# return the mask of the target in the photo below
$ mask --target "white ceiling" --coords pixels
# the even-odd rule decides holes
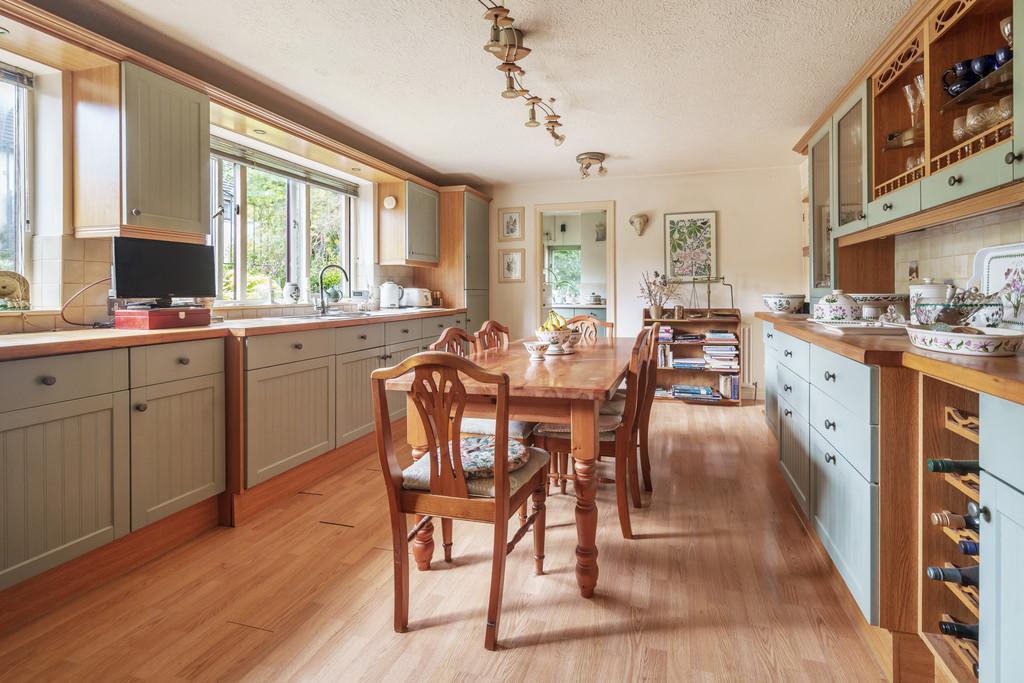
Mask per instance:
[[[508,0],[507,5],[534,52],[520,62],[528,74],[526,84],[542,97],[556,96],[567,141],[556,149],[544,130],[525,128],[526,107],[498,95],[504,84],[495,58],[481,50],[488,32],[478,0],[101,0],[106,5],[269,84],[445,174],[470,174],[494,184],[576,177],[575,154],[593,150],[607,153],[610,177],[792,165],[799,163],[792,146],[910,6],[914,0],[778,0],[754,3],[747,0],[565,0]]]

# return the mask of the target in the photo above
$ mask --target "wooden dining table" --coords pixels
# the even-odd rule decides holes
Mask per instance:
[[[598,417],[601,404],[612,397],[627,373],[634,338],[600,338],[594,342],[578,345],[572,355],[550,356],[540,361],[531,360],[521,341],[512,342],[507,350],[490,350],[471,354],[468,358],[488,371],[507,374],[509,378],[510,420],[567,424],[571,426],[571,453],[575,466],[574,490],[576,498],[575,516],[578,540],[576,551],[576,576],[582,597],[589,598],[593,596],[598,580],[597,515],[595,469],[599,450]],[[481,385],[464,378],[468,398],[464,417],[493,417],[495,413],[494,386]],[[411,402],[407,402],[407,438],[415,459],[426,453],[426,437],[417,411]],[[388,389],[407,392],[411,389],[412,374],[388,381]],[[428,550],[432,554],[433,544],[431,535]]]

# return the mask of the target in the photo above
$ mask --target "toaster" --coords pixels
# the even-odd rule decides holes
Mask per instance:
[[[400,301],[400,307],[430,307],[432,302],[430,290],[425,288],[415,288],[409,287],[404,289]]]

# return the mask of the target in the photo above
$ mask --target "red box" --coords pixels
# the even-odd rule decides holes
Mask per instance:
[[[209,308],[189,307],[162,308],[115,311],[115,329],[136,329],[147,330],[185,327],[208,326],[211,321],[211,312]]]

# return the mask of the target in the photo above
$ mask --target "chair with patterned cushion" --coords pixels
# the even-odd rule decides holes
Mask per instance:
[[[543,574],[547,453],[540,449],[525,446],[508,438],[509,375],[489,373],[469,360],[449,353],[427,352],[414,355],[394,367],[375,370],[371,375],[379,459],[385,482],[392,529],[394,564],[394,631],[407,631],[409,604],[409,562],[408,543],[412,540],[416,566],[422,571],[429,570],[433,552],[433,517],[442,519],[445,562],[451,561],[453,519],[490,523],[494,530],[491,580],[484,647],[496,650],[502,598],[506,556],[533,526],[535,573]],[[426,440],[426,453],[403,470],[396,458],[385,382],[412,373],[413,380],[409,395],[422,424]],[[497,433],[495,437],[452,438],[462,432],[462,418],[468,398],[462,378],[494,387]],[[508,519],[532,497],[532,512],[509,540]],[[407,514],[415,515],[415,526],[408,530]]]
[[[599,335],[599,330],[603,330],[607,337],[614,337],[614,323],[602,321],[595,317],[590,315],[577,315],[566,321],[566,325],[571,329],[580,331],[581,336],[580,343],[592,343],[596,341]]]
[[[475,347],[476,339],[473,335],[461,328],[455,327],[450,327],[443,330],[437,341],[434,342],[428,346],[428,350],[433,351],[439,351],[451,353],[463,357],[468,357],[471,350]]]
[[[640,331],[633,346],[626,382],[626,398],[622,416],[598,414],[599,456],[612,456],[615,460],[615,480],[617,505],[621,531],[624,538],[633,539],[629,510],[630,496],[635,507],[641,507],[641,497],[637,469],[638,439],[646,393],[650,386],[650,374],[656,372],[658,323]],[[568,425],[541,423],[535,431],[535,444],[552,454],[548,481],[555,480],[564,488],[565,481],[576,478],[569,472],[570,430]]]
[[[505,350],[509,348],[510,337],[509,328],[501,324],[494,320],[487,320],[476,333],[476,344],[475,351],[480,352],[493,349]]]

